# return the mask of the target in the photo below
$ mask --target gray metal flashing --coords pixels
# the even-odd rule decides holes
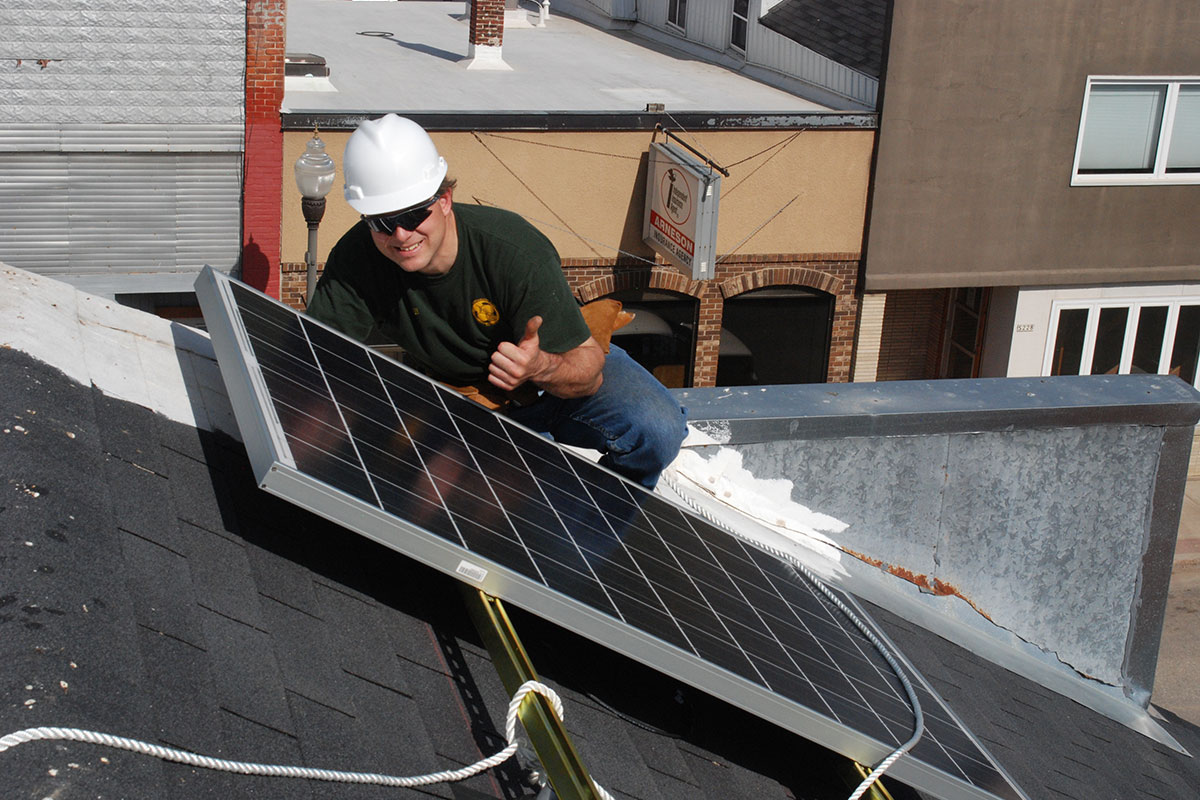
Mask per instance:
[[[969,621],[938,605],[953,603],[953,598],[936,598],[921,592],[913,585],[875,569],[866,563],[848,562],[851,577],[833,582],[840,588],[883,608],[964,648],[992,663],[1020,675],[1181,753],[1192,755],[1158,723],[1144,705],[1138,703],[1119,689],[1099,682],[1086,679],[1068,665],[1010,632],[981,626],[978,620]]]
[[[1073,426],[1115,424],[1194,425],[1200,418],[1200,392],[1173,376],[1141,375],[1117,375],[955,380],[684,389],[674,391],[681,403],[689,408],[689,419],[722,443],[737,444],[783,440],[999,431],[1034,425]]]
[[[85,274],[53,273],[52,277],[90,294],[108,297],[129,294],[149,294],[192,293],[199,270],[173,270],[159,272],[89,273]]]
[[[1138,575],[1139,584],[1129,611],[1131,621],[1125,660],[1128,683],[1126,690],[1138,705],[1146,706],[1151,700],[1176,544],[1195,429],[1184,426],[1171,426],[1164,429],[1155,478],[1153,500],[1150,504],[1146,547]]]
[[[431,131],[503,131],[522,130],[545,131],[651,131],[660,125],[690,131],[840,129],[875,130],[878,126],[878,115],[873,113],[814,112],[798,113],[762,112],[709,112],[681,111],[672,113],[609,111],[533,111],[511,112],[417,111],[397,109],[393,112],[409,118]],[[386,110],[330,112],[290,112],[285,110],[281,115],[283,131],[311,131],[315,127],[325,131],[353,131],[362,121],[382,115]]]
[[[1119,688],[1084,678],[1067,664],[1010,631],[999,628],[953,597],[931,595],[912,583],[857,558],[844,556],[835,562],[827,560],[808,547],[800,547],[777,531],[700,493],[689,493],[688,502],[700,507],[703,513],[738,535],[799,560],[821,576],[823,580],[855,598],[874,604],[971,652],[985,660],[1024,677],[1177,751],[1190,755],[1186,749],[1154,719],[1143,704],[1138,704]]]
[[[1200,415],[1200,392],[1172,376],[1132,375],[676,390],[693,424],[723,446],[737,450],[756,479],[789,479],[795,503],[812,504],[849,524],[835,546],[853,557],[843,563],[864,581],[845,587],[1000,664],[1171,746],[1179,747],[1148,715],[1194,427]],[[902,604],[880,587],[907,591]]]

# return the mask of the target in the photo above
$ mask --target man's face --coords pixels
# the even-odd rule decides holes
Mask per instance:
[[[398,226],[390,235],[371,230],[372,241],[380,252],[406,272],[427,275],[442,275],[453,265],[457,250],[457,238],[452,211],[451,191],[446,191],[435,201],[427,218],[411,231]]]

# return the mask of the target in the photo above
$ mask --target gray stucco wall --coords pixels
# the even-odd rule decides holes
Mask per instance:
[[[962,286],[1153,282],[1200,279],[1200,225],[1194,224],[1200,204],[1200,186],[1069,186],[1087,76],[1200,76],[1200,17],[1194,0],[1063,0],[1051,3],[997,3],[980,0],[896,0],[882,103],[878,159],[866,258],[866,288],[872,290]]]

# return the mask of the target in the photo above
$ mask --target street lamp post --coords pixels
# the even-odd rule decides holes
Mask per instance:
[[[294,169],[296,183],[302,197],[302,209],[308,230],[308,241],[306,255],[306,304],[310,302],[315,288],[318,228],[325,211],[326,197],[333,184],[335,169],[333,160],[325,151],[325,145],[314,128],[313,136],[307,143],[305,151],[295,162]]]

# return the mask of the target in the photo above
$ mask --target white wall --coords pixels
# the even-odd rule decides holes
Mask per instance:
[[[1007,377],[1030,377],[1042,375],[1047,344],[1053,333],[1050,329],[1052,308],[1055,301],[1078,301],[1098,299],[1110,299],[1114,301],[1126,301],[1159,298],[1170,300],[1186,297],[1200,297],[1200,284],[1156,284],[1136,286],[1126,285],[1083,287],[1021,287],[1019,291],[1011,329],[1012,337],[1007,370]]]

